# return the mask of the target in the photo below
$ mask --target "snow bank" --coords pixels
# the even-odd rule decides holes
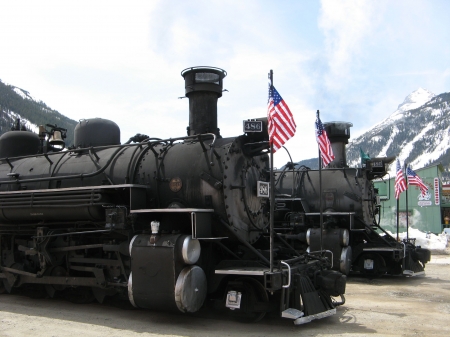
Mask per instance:
[[[409,238],[416,238],[415,245],[432,250],[438,251],[442,250],[443,251],[446,249],[447,245],[450,240],[450,232],[444,232],[438,235],[431,233],[424,233],[417,229],[411,228],[409,230]],[[402,232],[404,233],[399,233],[399,237],[402,241],[406,236],[406,232]],[[388,233],[395,238],[397,233],[392,233],[388,231]]]

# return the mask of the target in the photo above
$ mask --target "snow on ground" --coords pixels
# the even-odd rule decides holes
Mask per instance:
[[[438,235],[431,233],[424,233],[417,229],[411,228],[409,230],[409,238],[415,238],[416,240],[415,242],[416,246],[421,246],[422,248],[426,248],[435,251],[445,251],[448,244],[450,240],[450,232],[446,233],[444,232]],[[401,232],[403,233],[399,233],[399,238],[402,240],[406,238],[406,232]],[[392,233],[388,231],[391,236],[396,237],[396,233]]]

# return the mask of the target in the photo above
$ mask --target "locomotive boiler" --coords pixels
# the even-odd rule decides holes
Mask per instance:
[[[277,215],[277,230],[295,242],[298,246],[309,252],[327,250],[332,257],[334,270],[338,270],[347,275],[351,272],[375,276],[386,274],[411,276],[423,274],[425,265],[430,259],[430,251],[415,245],[415,239],[410,239],[398,242],[380,226],[380,199],[372,181],[387,174],[387,166],[393,161],[394,157],[375,158],[368,160],[363,168],[349,168],[346,159],[345,147],[350,136],[351,123],[341,122],[324,123],[333,151],[335,158],[324,170],[312,170],[306,167],[287,166],[284,170],[276,171]]]
[[[257,321],[269,312],[274,312],[299,324],[334,314],[337,306],[344,303],[346,276],[330,269],[331,261],[327,255],[308,254],[296,249],[279,235],[271,245],[269,238],[269,200],[257,195],[257,183],[269,180],[268,141],[267,129],[259,134],[248,133],[232,138],[223,138],[217,125],[217,101],[222,94],[225,70],[211,67],[194,67],[183,70],[185,93],[189,100],[189,123],[187,136],[163,139],[138,134],[124,144],[120,144],[120,128],[113,122],[102,119],[81,120],[75,129],[74,146],[61,152],[65,130],[53,125],[40,128],[39,135],[17,130],[6,133],[0,140],[0,270],[1,290],[9,292],[22,289],[44,290],[51,297],[62,296],[74,301],[104,300],[112,297],[125,299],[138,308],[194,313],[205,307],[222,311],[240,320]]]

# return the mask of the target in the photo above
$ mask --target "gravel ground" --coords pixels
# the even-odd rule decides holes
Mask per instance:
[[[224,317],[213,316],[206,311],[194,316],[128,309],[94,303],[81,305],[55,299],[33,299],[17,295],[0,295],[0,337],[25,336],[41,337],[48,336],[135,336],[264,336],[418,336],[450,336],[450,250],[444,254],[434,254],[431,261],[426,268],[426,275],[412,278],[386,277],[375,279],[351,277],[347,285],[346,304],[338,308],[336,315],[300,326],[294,326],[292,321],[272,316],[266,317],[263,321],[252,324],[237,323]]]

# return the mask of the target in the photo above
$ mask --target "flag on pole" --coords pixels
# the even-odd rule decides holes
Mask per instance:
[[[288,140],[294,136],[296,129],[296,125],[292,114],[288,106],[274,87],[269,85],[268,117],[268,128],[270,144],[273,144],[273,152],[275,152],[285,144],[287,140]]]
[[[396,173],[395,186],[395,198],[398,199],[399,199],[400,194],[407,189],[406,183],[402,168],[400,164],[399,159],[397,159]]]
[[[363,167],[365,167],[366,162],[371,159],[369,155],[369,154],[364,153],[364,152],[360,147],[360,151],[361,165]]]
[[[408,183],[410,185],[414,185],[418,186],[421,192],[422,196],[424,196],[428,190],[428,188],[423,182],[419,176],[408,166],[406,173],[407,173]]]
[[[334,160],[335,156],[332,150],[331,144],[328,137],[323,125],[318,115],[315,123],[316,129],[316,139],[318,143],[323,163],[323,167],[327,166],[330,162]]]

